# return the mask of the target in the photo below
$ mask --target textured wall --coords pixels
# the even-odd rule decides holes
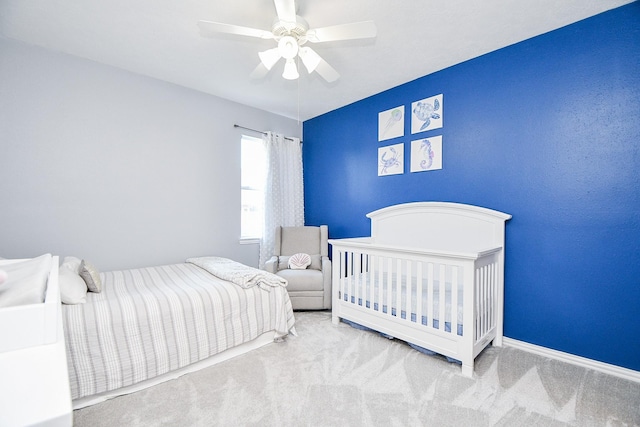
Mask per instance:
[[[426,200],[456,201],[496,209],[514,215],[507,226],[505,335],[512,338],[640,371],[640,322],[638,314],[640,295],[640,96],[640,3],[634,3],[418,79],[304,123],[305,210],[307,224],[328,223],[331,238],[369,235],[367,212],[396,203]],[[377,142],[377,113],[403,104],[408,114],[413,101],[443,93],[444,127],[418,136],[443,135],[443,170],[409,174],[408,163],[411,137],[409,120],[405,124],[405,136],[381,143]],[[377,147],[400,142],[405,143],[405,174],[377,177]],[[424,48],[425,61],[428,61],[428,45]]]
[[[0,38],[0,257],[30,257],[49,252],[62,256],[73,255],[91,260],[100,270],[106,270],[180,262],[189,256],[220,255],[258,266],[257,245],[240,245],[240,130],[232,128],[234,123],[299,136],[300,128],[296,121],[170,84],[85,60]]]

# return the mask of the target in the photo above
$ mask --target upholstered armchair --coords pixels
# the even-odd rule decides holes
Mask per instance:
[[[278,226],[275,231],[275,241],[274,254],[265,264],[265,270],[279,275],[288,281],[287,287],[294,310],[318,310],[331,308],[331,262],[328,256],[328,228],[325,224],[321,226],[284,227]],[[308,266],[304,265],[310,262]]]

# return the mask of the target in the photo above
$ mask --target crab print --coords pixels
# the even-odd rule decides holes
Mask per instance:
[[[381,174],[387,174],[389,169],[401,165],[398,159],[398,154],[397,150],[393,146],[389,150],[393,155],[389,158],[386,157],[389,152],[385,152],[382,154],[380,163],[381,169]]]

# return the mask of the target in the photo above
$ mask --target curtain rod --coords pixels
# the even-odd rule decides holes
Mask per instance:
[[[247,130],[265,135],[268,133],[264,131],[257,130],[243,126],[237,124],[233,124],[234,128],[239,128]],[[286,139],[292,141],[294,141],[294,139],[287,137],[283,137]],[[301,141],[300,141],[301,143],[303,142]]]

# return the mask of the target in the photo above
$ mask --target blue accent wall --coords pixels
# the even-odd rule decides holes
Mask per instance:
[[[514,215],[507,225],[506,253],[505,335],[511,338],[640,371],[640,2],[633,3],[440,71],[304,122],[305,216],[308,225],[329,224],[330,238],[369,236],[368,212],[393,204],[416,201],[450,201],[478,205]],[[378,113],[403,104],[408,118],[412,102],[443,93],[443,128],[411,136],[410,120],[405,120],[405,136],[378,143]],[[410,140],[443,135],[443,170],[409,173]],[[405,145],[405,174],[377,177],[377,147],[401,142]],[[428,45],[423,53],[428,62]]]

